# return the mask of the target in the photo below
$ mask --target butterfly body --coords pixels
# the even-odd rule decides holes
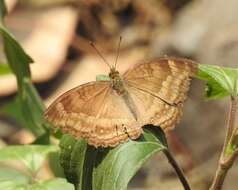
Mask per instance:
[[[112,87],[118,94],[118,95],[122,95],[126,93],[126,91],[122,78],[121,78],[119,73],[116,69],[115,71],[115,68],[111,68],[109,75],[110,79],[111,79]]]
[[[53,124],[54,127],[62,129],[64,132],[69,133],[78,138],[83,138],[87,139],[88,143],[92,145],[105,147],[114,146],[129,139],[136,139],[143,133],[142,129],[143,125],[150,124],[159,125],[165,130],[172,129],[179,120],[181,116],[183,102],[185,101],[191,78],[197,72],[197,65],[193,62],[187,59],[167,58],[160,58],[162,59],[136,65],[121,76],[115,68],[111,68],[109,75],[110,80],[90,82],[79,86],[63,94],[46,110],[45,115],[46,119]]]

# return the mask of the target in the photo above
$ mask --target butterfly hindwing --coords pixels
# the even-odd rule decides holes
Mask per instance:
[[[182,110],[183,103],[187,96],[187,92],[189,88],[191,77],[195,75],[197,65],[193,62],[189,60],[184,59],[168,58],[164,58],[154,61],[137,65],[127,71],[123,76],[123,78],[131,95],[135,100],[137,107],[143,107],[138,110],[143,110],[144,108],[143,119],[144,123],[149,124],[160,125],[164,129],[173,128],[180,118],[182,114],[181,108]]]

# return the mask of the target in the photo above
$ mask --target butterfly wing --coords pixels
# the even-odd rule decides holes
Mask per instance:
[[[98,81],[84,84],[73,89],[65,93],[53,102],[50,107],[46,110],[45,115],[46,119],[56,127],[61,129],[65,132],[69,133],[78,138],[82,137],[87,139],[88,143],[97,146],[101,146],[105,147],[110,146],[114,146],[121,142],[126,141],[129,137],[133,139],[137,138],[141,134],[142,130],[138,123],[134,118],[131,112],[126,105],[122,98],[117,95],[111,87],[111,83],[108,81]]]
[[[183,103],[187,96],[187,92],[189,88],[191,77],[194,76],[197,70],[197,64],[191,61],[186,59],[168,58],[163,58],[153,62],[140,64],[127,71],[123,76],[126,85],[129,93],[136,105],[142,113],[143,117],[142,119],[144,124],[149,124],[160,125],[164,129],[173,128],[178,121],[182,114],[181,110]]]

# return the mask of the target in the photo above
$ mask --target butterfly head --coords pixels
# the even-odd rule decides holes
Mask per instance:
[[[115,68],[116,67],[112,67],[110,70],[109,76],[112,80],[115,79],[120,78],[119,73]]]

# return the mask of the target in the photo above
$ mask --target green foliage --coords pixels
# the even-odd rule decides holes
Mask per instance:
[[[0,106],[0,111],[1,113],[9,116],[13,118],[19,122],[19,125],[20,123],[23,127],[25,125],[25,121],[22,117],[20,105],[19,100],[17,97],[13,99],[6,104],[4,104],[1,108]]]
[[[18,89],[18,94],[14,106],[16,110],[21,110],[17,112],[19,114],[18,117],[22,123],[23,127],[27,127],[29,129],[37,136],[41,136],[46,133],[48,133],[47,128],[47,122],[44,120],[43,115],[44,106],[36,90],[32,84],[29,64],[33,62],[30,56],[25,53],[21,46],[16,40],[12,34],[8,31],[1,22],[0,29],[0,33],[3,39],[4,50],[6,55],[9,66],[15,75],[17,79]],[[2,11],[1,18],[5,15],[4,8],[4,1],[1,1],[0,6],[0,10]],[[41,143],[47,143],[50,141],[48,140]],[[8,112],[10,110],[8,106],[7,108]],[[3,112],[8,113],[4,109]],[[9,106],[13,105],[11,102]],[[12,111],[17,113],[14,110]]]
[[[4,167],[0,167],[0,189],[5,190],[22,190],[26,189],[28,183],[29,184],[31,181],[31,180],[29,176],[25,175],[21,172],[14,169]]]
[[[44,121],[42,114],[42,110],[37,110],[38,106],[32,106],[32,110],[28,108],[31,106],[31,102],[26,101],[25,105],[29,105],[26,107],[22,106],[24,105],[19,96],[16,96],[16,97],[0,108],[0,112],[3,114],[10,116],[10,117],[15,119],[20,125],[21,126],[29,129],[37,134],[39,134],[38,137],[34,143],[35,144],[49,144],[49,135],[50,135],[48,130],[44,131],[42,131],[42,126],[46,126],[49,124]],[[35,88],[32,88],[33,92],[29,91],[28,92],[27,94],[36,93],[34,89]],[[37,97],[37,93],[36,96],[33,94],[31,98]],[[40,99],[37,100],[32,102],[40,101]],[[29,101],[30,98],[25,99]]]
[[[64,170],[64,173],[66,177],[69,182],[77,184],[78,183],[77,180],[78,179],[76,174],[75,167],[71,161],[71,153],[74,146],[76,142],[76,140],[72,137],[69,135],[64,135],[61,140],[60,146],[61,150],[60,159],[60,163],[62,166]]]
[[[0,167],[0,189],[9,190],[40,190],[44,189],[49,190],[74,190],[73,185],[67,183],[65,179],[57,178],[45,181],[38,181],[34,178],[37,172],[42,165],[46,157],[49,153],[56,152],[59,150],[58,146],[52,145],[18,145],[14,146],[10,146],[0,149],[0,161],[8,161],[15,160],[19,161],[24,164],[27,168],[30,174],[13,169],[5,167]]]
[[[4,16],[8,13],[7,12],[6,6],[4,0],[0,0],[0,26],[3,21]]]
[[[234,152],[238,150],[238,128],[237,126],[233,136],[230,140],[225,150],[225,155],[227,156],[231,156]]]
[[[13,146],[8,146],[1,149],[0,150],[0,161],[15,160],[21,161],[27,168],[31,173],[37,172],[37,171],[41,166],[45,158],[49,152],[53,152],[58,151],[58,146],[52,145],[17,145]]]
[[[55,177],[58,177],[65,178],[64,172],[62,166],[60,164],[60,151],[56,151],[58,152],[51,152],[48,156],[48,160],[49,166],[51,170]]]
[[[16,98],[8,104],[2,107],[1,111],[12,116],[18,120],[23,126],[28,128],[38,137],[34,143],[41,144],[49,144],[49,132],[47,128],[47,122],[44,121],[43,114],[44,106],[36,90],[32,84],[29,64],[33,62],[29,55],[27,55],[15,38],[4,26],[3,19],[6,13],[5,5],[3,0],[0,0],[0,35],[2,36],[4,49],[9,66],[1,64],[0,69],[0,74],[7,74],[11,71],[14,73],[17,79],[18,89],[18,94]],[[34,178],[37,172],[42,165],[45,158],[50,152],[58,152],[58,146],[52,145],[18,145],[14,146],[10,146],[0,149],[0,161],[6,161],[17,160],[24,164],[27,169],[27,174],[13,169],[0,167],[0,189],[9,190],[39,190],[43,189],[50,190],[58,189],[70,190],[74,189],[72,185],[66,182],[66,180],[58,178],[46,181],[36,181]]]
[[[97,75],[96,77],[96,81],[110,81],[111,80],[109,76],[107,75]]]
[[[77,190],[118,190],[116,189],[125,190],[130,180],[144,163],[152,156],[156,153],[167,149],[167,144],[165,136],[163,132],[159,127],[153,126],[147,126],[141,138],[136,141],[129,141],[114,148],[99,148],[97,149],[89,145],[83,140],[76,140],[69,135],[65,135],[61,140],[60,146],[61,150],[61,164],[64,169],[67,179],[77,187]]]
[[[237,88],[238,83],[238,79],[237,74],[238,76],[238,70],[234,68],[228,68],[211,65],[201,64],[199,64],[199,71],[197,77],[198,78],[207,81],[206,96],[209,99],[217,99],[222,98],[226,96],[233,95],[237,95],[238,93],[238,86]]]
[[[10,68],[7,64],[1,63],[0,64],[0,75],[6,75],[12,73]]]
[[[4,49],[9,65],[16,76],[19,84],[17,85],[20,85],[24,78],[30,78],[30,71],[29,64],[33,62],[29,55],[26,54],[20,45],[16,40],[12,34],[3,26],[0,27],[0,32],[3,38]]]
[[[238,148],[238,128],[236,128],[235,134],[233,139],[232,140],[231,144],[232,148],[233,152],[234,151]]]
[[[68,183],[67,182],[65,179],[55,178],[57,179],[53,179],[49,180],[34,184],[35,185],[29,186],[31,187],[26,190],[74,190],[74,188],[72,184]]]
[[[28,176],[16,170],[10,168],[6,168],[2,167],[1,169],[0,167],[0,189],[3,190],[57,190],[74,190],[73,185],[69,184],[65,179],[58,178],[44,181],[32,182],[32,179]]]
[[[29,79],[25,79],[23,82],[23,85],[18,97],[20,105],[22,116],[24,118],[25,126],[26,127],[30,129],[35,135],[40,136],[47,132],[47,123],[44,119],[43,114],[44,107],[42,102],[36,90]]]

